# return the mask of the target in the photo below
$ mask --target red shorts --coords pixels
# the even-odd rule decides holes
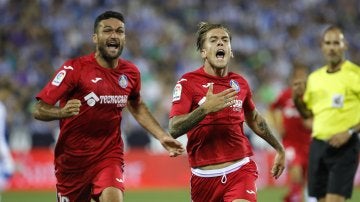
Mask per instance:
[[[308,166],[309,152],[303,148],[296,147],[292,146],[287,146],[285,145],[287,167],[300,166],[303,170],[305,174],[306,171]]]
[[[97,202],[101,193],[105,188],[110,187],[115,187],[124,192],[123,175],[123,168],[121,164],[117,164],[113,163],[108,165],[98,171],[94,170],[88,170],[84,173],[56,173],[57,182],[56,186],[57,190],[57,202],[90,202],[92,197]]]
[[[224,180],[224,176],[210,177],[200,177],[193,174],[191,178],[191,194],[192,202],[203,202],[207,201],[216,202],[231,202],[236,199],[245,199],[251,202],[257,202],[256,186],[255,182],[258,177],[257,167],[254,161],[250,160],[250,162],[244,165],[239,169],[233,172],[226,174],[226,180]]]

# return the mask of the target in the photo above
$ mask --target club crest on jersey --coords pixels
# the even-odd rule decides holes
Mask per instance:
[[[51,84],[55,86],[59,86],[65,77],[66,75],[66,71],[64,70],[62,70],[58,72],[57,75],[56,75],[51,83]]]
[[[240,87],[237,81],[232,79],[230,81],[230,86],[237,92],[241,91],[240,90]]]
[[[123,74],[123,75],[120,76],[118,82],[120,86],[120,87],[125,88],[126,88],[128,84],[128,80],[127,76]]]
[[[173,92],[173,100],[172,100],[173,102],[176,101],[180,100],[181,97],[182,85],[178,83],[178,84],[175,85]]]

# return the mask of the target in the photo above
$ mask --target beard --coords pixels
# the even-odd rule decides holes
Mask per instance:
[[[122,53],[123,49],[123,46],[120,45],[118,50],[117,53],[113,54],[109,53],[110,52],[106,50],[106,45],[102,45],[98,47],[99,52],[101,57],[105,59],[103,60],[110,61],[111,61],[119,58]]]

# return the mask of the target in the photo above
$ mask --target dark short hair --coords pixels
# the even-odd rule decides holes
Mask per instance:
[[[99,24],[102,20],[110,19],[111,18],[115,18],[123,22],[124,23],[125,23],[124,18],[122,13],[114,11],[105,11],[105,12],[99,15],[96,19],[94,23],[94,33],[96,33],[97,28]]]
[[[231,42],[231,34],[229,30],[224,26],[221,24],[214,24],[206,22],[201,22],[198,24],[197,37],[197,41],[196,46],[197,44],[197,50],[201,50],[203,46],[205,40],[206,34],[210,30],[219,28],[225,30],[228,34]]]

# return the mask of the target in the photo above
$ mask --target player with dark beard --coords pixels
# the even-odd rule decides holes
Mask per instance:
[[[105,202],[107,201],[122,202],[124,189],[123,166],[124,147],[120,129],[123,108],[127,107],[136,120],[155,137],[170,154],[170,156],[177,156],[184,151],[181,143],[174,139],[160,127],[159,123],[155,120],[142,100],[140,94],[141,83],[139,70],[134,64],[119,57],[125,44],[125,23],[122,13],[107,11],[97,17],[94,24],[93,42],[97,45],[95,53],[66,61],[57,71],[54,78],[46,85],[36,97],[39,100],[33,113],[35,118],[43,121],[60,120],[60,134],[55,149],[55,173],[57,180],[56,186],[57,190],[58,202],[90,202],[92,197],[95,201]],[[59,106],[54,105],[59,101]]]

